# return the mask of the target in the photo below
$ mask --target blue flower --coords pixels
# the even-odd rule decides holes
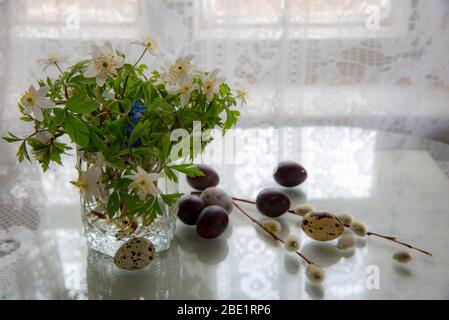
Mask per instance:
[[[129,116],[132,122],[132,124],[130,124],[126,127],[125,131],[125,135],[129,138],[133,130],[135,125],[139,122],[142,117],[143,113],[147,108],[148,107],[144,105],[140,105],[141,101],[139,97],[134,103],[129,113]],[[141,141],[139,138],[133,145],[133,147],[137,147],[141,146]]]

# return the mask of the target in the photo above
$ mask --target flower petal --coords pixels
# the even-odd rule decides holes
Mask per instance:
[[[211,91],[212,92],[208,92],[206,95],[206,98],[209,103],[213,98],[214,94],[215,93]]]
[[[185,56],[185,57],[181,59],[188,63],[192,60],[193,60],[194,56],[195,55],[187,55],[189,56]]]
[[[36,106],[42,108],[53,108],[55,105],[56,104],[49,99],[47,98],[38,98],[36,102]]]
[[[108,55],[112,55],[113,53],[112,46],[110,41],[106,41],[103,46],[101,50],[104,53]]]
[[[180,97],[181,104],[183,107],[189,103],[190,98],[190,94],[181,94]]]
[[[145,47],[147,45],[142,41],[132,41],[130,44],[140,45]]]
[[[179,92],[180,90],[180,88],[176,86],[169,85],[166,89],[167,93],[171,94],[175,94]]]
[[[124,65],[125,61],[123,58],[123,57],[118,56],[114,58],[114,67],[116,68],[120,68]]]
[[[215,68],[217,69],[213,69],[208,75],[208,78],[211,79],[217,78],[216,77],[219,71],[219,69]]]
[[[150,189],[149,191],[151,194],[152,195],[155,197],[157,197],[158,193],[158,188],[152,183],[149,184],[149,189]]]
[[[37,91],[37,96],[40,97],[45,97],[45,96],[49,90],[50,89],[46,86],[42,87]]]
[[[146,171],[139,166],[138,168],[137,166],[137,175],[146,175],[147,173]]]
[[[148,173],[148,177],[150,181],[157,181],[161,176],[161,174],[157,173]]]
[[[23,113],[27,115],[31,114],[33,111],[32,107],[24,106],[23,109]]]
[[[94,58],[98,57],[101,53],[99,47],[95,45],[91,45],[90,49],[92,57]]]
[[[41,121],[43,120],[43,116],[41,108],[37,107],[33,107],[32,110],[32,111],[34,115],[36,120]]]
[[[96,82],[99,87],[102,87],[104,84],[108,76],[108,74],[102,73],[101,73],[96,76]]]
[[[92,60],[91,60],[88,65],[88,66],[83,75],[84,77],[89,78],[96,76],[98,74],[98,70],[95,66],[95,62]]]

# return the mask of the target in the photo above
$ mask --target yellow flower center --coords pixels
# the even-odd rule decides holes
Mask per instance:
[[[150,52],[152,52],[156,50],[158,46],[156,40],[150,37],[146,36],[147,37],[142,37],[142,41]]]
[[[203,86],[206,91],[211,91],[213,88],[213,83],[209,81],[206,81]]]
[[[79,190],[79,191],[83,193],[86,192],[87,192],[88,188],[88,184],[87,182],[78,180],[75,185]]]
[[[133,181],[132,186],[133,188],[140,191],[145,193],[148,192],[150,185],[148,181],[148,180],[143,177],[138,177]]]
[[[182,77],[186,72],[187,68],[187,64],[183,62],[176,62],[170,69],[170,75],[172,79],[177,79]]]
[[[112,61],[113,57],[105,55],[101,55],[95,59],[95,67],[100,70],[101,70],[102,73],[108,73],[111,69],[112,65]]]
[[[49,53],[47,59],[49,63],[57,63],[58,59],[58,55],[54,53]]]
[[[34,105],[36,103],[37,97],[35,93],[30,91],[25,92],[22,97],[21,100],[22,105],[27,106],[25,107],[30,107]]]
[[[241,89],[239,92],[240,97],[244,99],[246,99],[247,98],[249,94],[247,90],[245,89]]]

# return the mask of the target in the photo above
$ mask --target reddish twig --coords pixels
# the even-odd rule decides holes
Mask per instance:
[[[234,200],[233,202],[237,209],[243,214],[250,220],[261,228],[269,234],[273,239],[282,243],[285,243],[283,242],[285,241],[275,234],[269,231],[264,225],[254,218],[236,203],[236,201],[240,201],[238,200],[233,198]],[[305,256],[298,251],[295,253],[299,256],[309,264],[315,264]]]
[[[409,248],[420,252],[422,253],[433,257],[432,253],[429,252],[398,240],[396,237],[391,236],[387,236],[377,233],[369,231],[366,232],[367,236],[374,236],[378,237],[394,242],[398,244]],[[247,203],[251,204],[255,204],[255,202],[250,200],[234,197],[232,197],[233,200]],[[294,210],[289,209],[291,210],[288,210],[289,213],[294,213]],[[345,223],[345,227],[350,228],[350,226],[346,224]]]
[[[396,243],[415,250],[430,256],[433,257],[433,254],[429,252],[419,248],[415,247],[411,245],[398,240],[397,239],[396,237],[386,236],[376,233],[368,231],[367,232],[366,234],[369,236],[375,236],[386,239],[392,241]]]
[[[106,214],[93,210],[91,210],[91,213],[98,217],[98,218],[102,219],[106,219]]]

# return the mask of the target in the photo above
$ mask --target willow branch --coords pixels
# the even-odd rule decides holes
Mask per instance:
[[[374,236],[378,237],[394,242],[398,244],[409,248],[420,252],[433,257],[433,254],[429,252],[406,243],[398,240],[396,237],[383,235],[381,234],[370,231],[367,231],[366,235],[369,236]],[[234,197],[231,198],[235,201],[237,201],[251,204],[255,204],[255,202],[250,200]],[[294,210],[289,209],[288,212],[290,213],[294,213]],[[345,225],[346,228],[350,228],[350,226],[346,224]]]
[[[278,236],[270,231],[261,223],[250,215],[242,208],[235,202],[239,200],[237,200],[233,199],[236,201],[232,201],[238,210],[243,214],[250,220],[261,228],[269,234],[273,239],[282,243],[285,241]],[[295,253],[308,263],[314,265],[314,263],[309,259],[301,253],[299,251],[295,251]]]

